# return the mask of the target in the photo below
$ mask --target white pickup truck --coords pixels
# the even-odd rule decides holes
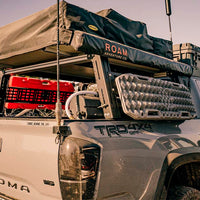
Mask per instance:
[[[115,11],[109,10],[95,14],[73,5],[62,1],[60,7],[60,76],[62,80],[68,80],[75,85],[69,91],[63,86],[60,91],[62,97],[61,101],[63,110],[61,125],[56,124],[54,109],[55,91],[51,83],[56,76],[56,5],[21,20],[0,28],[0,66],[1,72],[0,119],[0,200],[151,200],[185,200],[200,199],[200,131],[199,94],[200,76],[193,76],[193,66],[174,61],[170,49],[172,44],[168,41],[152,37],[147,34],[145,24],[128,20]],[[135,27],[135,33],[128,32],[126,27]],[[41,83],[37,88],[33,81]],[[14,85],[13,76],[18,81]],[[68,91],[67,97],[64,95]]]

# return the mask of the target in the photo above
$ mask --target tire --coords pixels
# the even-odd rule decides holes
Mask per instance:
[[[200,191],[196,189],[190,187],[182,186],[176,186],[171,189],[170,189],[168,193],[167,200],[200,200]]]

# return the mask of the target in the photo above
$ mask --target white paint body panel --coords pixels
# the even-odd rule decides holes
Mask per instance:
[[[2,138],[2,148],[0,154],[0,193],[5,194],[10,197],[15,199],[24,200],[62,200],[61,196],[59,183],[58,170],[58,153],[59,145],[55,141],[57,135],[53,134],[52,127],[57,124],[53,121],[48,121],[14,120],[0,120],[0,138]],[[54,186],[44,184],[44,180],[52,181],[54,184]]]

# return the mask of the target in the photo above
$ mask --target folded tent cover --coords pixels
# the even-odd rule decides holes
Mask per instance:
[[[151,66],[155,66],[162,69],[178,71],[189,75],[192,73],[192,69],[188,66],[183,64],[175,63],[172,60],[163,58],[172,58],[172,43],[169,41],[153,37],[148,35],[146,25],[143,23],[130,20],[111,9],[107,10],[101,11],[96,14],[61,0],[60,5],[59,21],[60,19],[60,46],[61,54],[68,56],[78,55],[83,53],[90,54],[98,54],[112,57],[115,53],[119,54],[117,58],[127,60],[138,64],[142,64]],[[57,29],[57,5],[54,5],[48,8],[27,17],[0,28],[0,66],[1,68],[6,66],[15,67],[38,63],[56,59]],[[106,52],[107,50],[111,52]]]

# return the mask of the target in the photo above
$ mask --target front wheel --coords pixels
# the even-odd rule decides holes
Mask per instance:
[[[170,189],[168,193],[167,200],[200,200],[200,191],[196,189],[190,187],[182,186],[176,186],[171,189]]]

